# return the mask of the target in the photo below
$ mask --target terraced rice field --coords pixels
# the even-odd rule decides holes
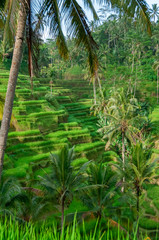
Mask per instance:
[[[36,178],[40,174],[44,174],[44,172],[49,171],[50,152],[54,153],[59,151],[63,145],[69,144],[70,146],[75,145],[76,159],[74,163],[77,167],[82,163],[91,159],[95,159],[99,154],[104,152],[104,143],[100,141],[100,139],[96,132],[96,117],[90,115],[91,98],[91,94],[89,99],[83,98],[86,93],[92,93],[90,85],[83,80],[65,80],[61,82],[56,81],[53,85],[53,90],[52,94],[56,100],[53,104],[45,98],[46,94],[51,93],[50,84],[49,85],[50,79],[34,79],[34,83],[33,98],[31,92],[29,79],[27,76],[19,75],[18,80],[13,111],[14,119],[13,124],[15,128],[11,128],[8,136],[7,147],[5,156],[4,175],[7,177],[14,175],[22,180],[30,174]],[[9,73],[1,69],[0,74],[0,91],[4,98],[5,95]]]
[[[4,176],[6,177],[15,176],[25,183],[25,178],[30,176],[34,179],[38,179],[38,176],[50,171],[50,152],[57,153],[61,148],[63,146],[67,144],[71,146],[75,145],[76,158],[72,164],[77,168],[83,163],[91,159],[96,160],[99,155],[108,160],[113,160],[116,156],[108,152],[104,152],[104,142],[101,141],[96,131],[97,129],[96,124],[97,118],[89,113],[92,100],[92,87],[84,80],[64,80],[54,81],[52,94],[55,100],[51,102],[45,95],[52,92],[49,83],[51,79],[34,79],[33,97],[31,92],[29,78],[23,75],[19,75],[18,80],[14,105],[13,112],[14,117],[12,121],[13,128],[11,127],[8,138],[4,164]],[[156,182],[148,186],[147,185],[148,190],[145,201],[143,203],[144,211],[139,225],[146,231],[153,231],[159,227],[159,183]],[[5,97],[9,73],[2,69],[0,71],[0,96]],[[152,112],[152,119],[155,124],[159,119],[159,107]],[[155,157],[159,155],[159,143],[156,141],[156,147],[154,150]]]

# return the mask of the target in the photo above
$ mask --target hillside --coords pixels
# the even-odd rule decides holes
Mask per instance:
[[[50,170],[49,169],[49,160],[50,152],[53,153],[58,152],[64,145],[69,144],[70,146],[75,145],[76,156],[75,165],[79,166],[82,163],[95,158],[104,151],[104,142],[101,142],[96,132],[96,117],[90,114],[90,108],[92,100],[93,99],[83,98],[86,93],[91,91],[91,87],[85,80],[62,80],[52,85],[53,91],[51,96],[50,89],[50,79],[34,79],[34,86],[33,97],[32,96],[29,83],[29,78],[23,75],[19,75],[13,111],[13,116],[12,125],[15,125],[10,130],[8,137],[4,168],[5,168],[4,174],[6,177],[13,176],[23,179],[28,175],[34,174],[35,179],[38,175]],[[0,93],[4,98],[7,85],[8,75],[10,73],[1,68],[0,73],[0,85],[1,83]],[[50,94],[46,100],[45,96],[48,92]],[[29,100],[33,98],[34,100]]]
[[[12,125],[9,132],[4,164],[4,177],[17,177],[25,187],[26,179],[38,179],[38,175],[43,175],[50,172],[50,153],[57,153],[64,145],[69,144],[69,146],[75,145],[76,158],[73,163],[77,170],[81,164],[93,159],[96,160],[99,156],[107,161],[114,159],[109,152],[104,153],[105,142],[101,141],[97,133],[97,117],[91,115],[90,110],[92,99],[92,86],[86,81],[81,79],[67,80],[58,80],[50,83],[51,79],[41,78],[34,79],[34,89],[32,94],[30,88],[29,77],[24,75],[19,75],[13,111]],[[140,223],[140,227],[144,230],[152,232],[158,227],[159,221],[159,182],[154,182],[146,186],[147,190],[147,194],[145,200],[142,204],[144,211]],[[0,65],[0,93],[3,98],[5,95],[9,73]],[[157,106],[152,113],[151,116],[157,130],[159,114],[159,109]],[[156,141],[153,158],[159,157],[159,145]]]

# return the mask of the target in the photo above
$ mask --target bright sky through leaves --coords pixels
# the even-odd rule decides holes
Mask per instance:
[[[44,33],[43,35],[43,39],[46,40],[47,38],[51,38],[51,36],[49,34],[49,30],[50,29],[46,28]],[[146,1],[151,8],[152,4],[158,4],[159,6],[159,0],[146,0]],[[91,12],[86,9],[84,9],[88,19],[90,22],[93,18]],[[94,2],[94,5],[97,12],[101,6],[99,8],[99,5]],[[77,0],[79,4],[83,7],[83,1],[81,0]],[[63,23],[63,29],[65,36],[66,34],[66,28]]]

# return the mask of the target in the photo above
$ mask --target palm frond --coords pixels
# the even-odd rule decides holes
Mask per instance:
[[[53,0],[45,0],[41,8],[41,13],[39,13],[43,16],[45,15],[47,16],[47,20],[49,24],[50,28],[50,32],[56,39],[56,43],[58,47],[60,55],[66,59],[68,58],[68,50],[65,39],[62,29],[61,24],[61,18],[59,8],[59,4],[58,6],[59,1]]]
[[[16,29],[18,14],[19,4],[19,0],[7,0],[5,3],[4,12],[6,16],[4,32],[4,35],[3,40],[6,44],[9,40],[9,44],[12,45],[14,37],[15,37],[15,33]]]
[[[99,18],[97,14],[95,9],[91,0],[83,0],[84,6],[85,7],[90,10],[91,10],[91,11],[93,14],[94,20],[99,20]]]
[[[151,35],[151,24],[150,20],[149,7],[146,1],[144,0],[125,0],[121,1],[117,0],[100,0],[100,3],[103,4],[105,4],[104,3],[112,6],[110,7],[117,11],[119,10],[124,13],[131,17],[136,17],[140,18],[143,25],[147,27],[147,30],[150,35]]]
[[[83,44],[86,49],[88,52],[88,60],[91,74],[93,75],[97,72],[98,66],[98,60],[97,58],[96,51],[98,48],[98,47],[91,34],[91,32],[88,26],[87,22],[88,22],[85,14],[83,10],[76,0],[70,0],[66,1],[63,1],[62,6],[62,16],[64,16],[65,20],[66,23],[68,27],[68,31],[72,37],[73,36],[75,38],[77,45]]]

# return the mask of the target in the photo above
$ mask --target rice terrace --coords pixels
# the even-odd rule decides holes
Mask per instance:
[[[159,2],[155,0],[134,0],[128,1],[110,0],[100,1],[82,0],[0,0],[0,161],[0,240],[159,240],[159,234]]]

